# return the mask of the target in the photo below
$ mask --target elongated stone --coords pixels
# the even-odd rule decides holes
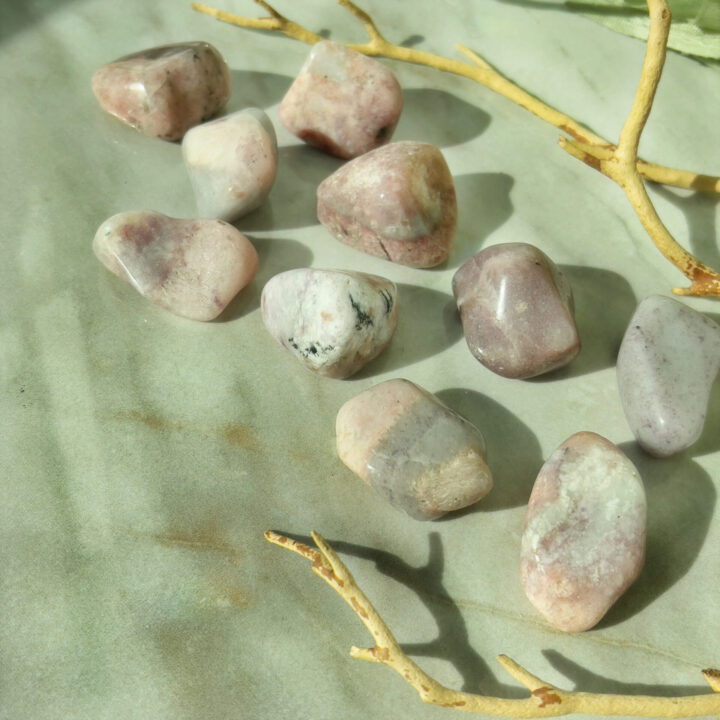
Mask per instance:
[[[527,597],[552,626],[568,632],[579,632],[593,627],[637,577],[643,565],[645,552],[646,500],[642,481],[634,465],[618,448],[601,436],[588,432],[580,432],[570,437],[546,460],[534,484],[527,509],[521,548],[521,582]]]
[[[443,262],[448,256],[456,228],[457,206],[452,178],[441,152],[429,143],[397,142],[372,151],[346,164],[322,182],[317,190],[317,217],[338,240],[366,253],[412,267],[431,267]]]
[[[486,367],[499,375],[510,378],[526,378],[545,373],[569,363],[580,351],[580,341],[573,317],[574,310],[571,287],[555,264],[539,248],[523,243],[509,243],[492,246],[482,250],[461,266],[454,276],[452,284],[467,344],[472,354]]]
[[[308,57],[278,108],[279,121],[291,132],[304,141],[328,153],[344,159],[353,158],[382,145],[390,140],[402,110],[402,94],[400,86],[392,73],[378,61],[330,41],[321,41],[314,45]]]
[[[187,129],[214,116],[226,103],[230,95],[230,71],[221,54],[211,45],[205,42],[190,42],[151,48],[122,57],[96,70],[91,82],[93,92],[102,109],[145,134],[171,141],[181,139]]]
[[[262,319],[270,334],[308,368],[326,377],[343,378],[350,376],[379,354],[390,341],[397,323],[397,289],[393,282],[377,276],[353,272],[311,269],[293,269],[275,276],[264,287],[261,300]]]
[[[361,393],[344,404],[337,415],[336,430],[337,452],[343,463],[393,505],[419,520],[437,518],[446,513],[472,504],[486,495],[492,488],[492,475],[487,465],[484,438],[477,428],[445,406],[433,395],[405,379],[394,379],[379,384]]]
[[[617,359],[617,377],[621,402],[630,427],[641,447],[654,456],[666,457],[691,446],[702,433],[712,386],[720,368],[720,326],[700,313],[673,299],[660,296],[650,296],[639,304],[625,333]]]
[[[152,211],[132,211],[113,215],[100,226],[93,240],[93,249],[99,260],[112,272],[130,284],[150,301],[177,315],[196,320],[208,321],[218,316],[237,293],[251,281],[257,269],[258,257],[251,243],[234,227],[220,220],[177,220]]]
[[[185,135],[182,144],[183,156],[196,198],[199,215],[203,217],[218,218],[229,221],[235,220],[257,208],[264,202],[273,184],[277,168],[277,142],[273,126],[266,114],[257,108],[248,108],[190,129]]]

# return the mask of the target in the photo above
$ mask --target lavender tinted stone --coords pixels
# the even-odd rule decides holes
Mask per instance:
[[[308,143],[342,159],[354,158],[389,141],[399,118],[402,108],[402,95],[400,87],[393,74],[379,62],[334,42],[322,41],[315,44],[302,68],[278,108],[278,118],[289,131]]]
[[[487,368],[500,375],[511,378],[528,378],[553,370],[570,362],[579,352],[580,342],[573,316],[572,289],[554,263],[538,248],[525,243],[510,243],[492,246],[479,252],[459,269],[453,279],[453,290],[458,307],[467,344],[473,355]]]
[[[528,599],[555,628],[570,632],[583,631],[594,626],[640,573],[645,555],[646,501],[642,481],[635,467],[623,453],[605,438],[590,432],[581,432],[570,437],[550,457],[543,466],[534,484],[527,509],[521,548],[521,582]]]
[[[203,42],[191,42],[152,48],[125,56],[96,70],[92,77],[92,89],[102,109],[145,134],[168,140],[179,140],[189,128],[213,116],[224,106],[230,95],[230,71],[220,53],[210,44]]]
[[[349,162],[323,181],[317,190],[317,214],[320,221],[339,240],[366,253],[412,267],[431,267],[444,261],[448,255],[456,227],[457,205],[452,177],[440,151],[429,143],[399,142],[379,148]]]
[[[638,442],[648,453],[659,457],[669,456],[690,446],[698,439],[703,429],[711,388],[720,368],[720,326],[700,313],[673,299],[660,296],[651,296],[641,302],[631,320],[622,342],[617,361],[617,376],[621,402],[630,427]]]

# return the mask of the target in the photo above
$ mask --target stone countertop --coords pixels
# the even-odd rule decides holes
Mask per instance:
[[[693,448],[668,460],[652,460],[637,447],[620,408],[614,366],[617,347],[638,300],[684,281],[654,249],[618,188],[556,147],[557,131],[479,85],[431,69],[388,62],[404,89],[406,106],[394,139],[428,141],[441,148],[456,181],[459,227],[449,261],[436,270],[414,270],[361,254],[331,238],[315,218],[315,187],[341,163],[304,146],[277,124],[277,106],[309,49],[289,39],[225,26],[173,0],[110,2],[106,0],[42,0],[0,5],[0,135],[3,139],[0,213],[4,254],[0,275],[5,300],[0,311],[0,464],[4,483],[1,530],[0,716],[14,719],[141,718],[159,719],[441,717],[389,669],[349,659],[348,647],[370,642],[358,620],[301,560],[264,542],[265,528],[305,537],[314,528],[333,544],[409,653],[429,672],[452,688],[515,697],[523,693],[492,659],[504,652],[551,683],[585,691],[672,694],[706,692],[699,669],[720,664],[717,591],[720,527],[715,517],[720,474],[720,386],[713,388],[705,433]],[[89,77],[102,64],[137,49],[184,40],[206,40],[222,51],[232,70],[231,111],[253,104],[266,110],[279,131],[279,174],[267,205],[237,223],[261,255],[258,276],[218,320],[207,325],[177,318],[152,305],[99,265],[90,248],[99,223],[116,212],[141,208],[189,218],[196,210],[178,145],[143,136],[102,113],[90,92]],[[647,564],[640,577],[595,630],[572,636],[550,629],[523,595],[518,576],[520,532],[529,491],[543,458],[580,429],[598,432],[620,446],[639,467],[649,501]],[[364,0],[381,28],[392,39],[452,57],[456,41],[472,48],[526,89],[613,139],[617,136],[633,94],[645,47],[548,3],[495,1],[395,4]],[[486,438],[497,487],[479,505],[438,522],[422,523],[398,513],[346,469],[334,452],[334,417],[344,401],[380,381],[396,377],[415,381],[479,426]],[[567,368],[531,381],[506,380],[487,371],[469,355],[449,287],[456,268],[482,247],[512,240],[534,243],[560,265],[573,287],[583,351]],[[358,376],[344,382],[314,376],[282,350],[261,325],[258,300],[264,283],[279,271],[304,266],[344,268],[384,275],[399,284],[400,320],[392,345]],[[671,52],[640,149],[647,159],[709,173],[720,173],[719,73]],[[717,198],[653,187],[650,193],[671,232],[712,266],[719,266]],[[331,0],[315,0],[278,8],[335,39],[362,41],[362,30]],[[687,298],[683,302],[719,320],[717,301]],[[231,0],[222,7],[252,16],[255,5]]]

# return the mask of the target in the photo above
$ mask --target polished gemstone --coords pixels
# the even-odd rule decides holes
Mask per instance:
[[[393,505],[417,519],[431,519],[472,504],[487,494],[492,488],[492,475],[487,465],[484,438],[477,428],[448,408],[433,395],[407,380],[395,379],[379,384],[361,393],[344,404],[337,415],[336,430],[337,452],[343,463]]]
[[[291,132],[306,142],[328,153],[344,159],[354,158],[389,141],[397,123],[402,109],[402,91],[393,74],[379,62],[331,41],[321,41],[314,45],[307,59],[278,108],[279,121]]]
[[[251,281],[257,269],[258,257],[251,243],[234,227],[221,220],[178,220],[152,211],[130,211],[112,216],[101,225],[94,238],[93,249],[99,260],[112,272],[130,284],[150,301],[177,315],[196,320],[208,321],[218,316],[237,293]]]
[[[205,42],[190,42],[156,47],[125,56],[99,68],[92,76],[92,89],[102,109],[145,134],[172,141],[181,139],[187,129],[212,117],[224,106],[230,95],[230,71],[221,54],[211,45]]]
[[[643,565],[645,552],[646,502],[642,481],[634,465],[617,447],[601,436],[588,432],[580,432],[570,437],[546,460],[534,484],[527,509],[521,548],[521,581],[527,597],[552,626],[565,631],[576,632],[592,628],[637,577]]]
[[[482,250],[460,267],[453,279],[453,288],[467,344],[473,355],[490,370],[507,378],[526,378],[545,373],[569,363],[579,352],[580,342],[573,315],[573,300],[570,286],[555,264],[538,248],[526,243],[509,243],[492,246]]]
[[[669,456],[690,446],[699,438],[704,425],[711,388],[720,368],[720,325],[680,302],[663,296],[650,296],[639,304],[625,333],[617,359],[617,377],[621,402],[630,427],[638,442],[648,453],[660,457]]]
[[[444,158],[437,148],[427,143],[397,142],[372,151],[346,164],[322,182],[317,190],[317,214],[320,221],[339,240],[369,254],[414,267],[432,267],[447,259],[455,231],[457,211],[453,181]]]

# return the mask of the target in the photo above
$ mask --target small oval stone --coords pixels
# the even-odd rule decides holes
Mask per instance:
[[[218,316],[237,293],[253,279],[258,265],[257,253],[247,238],[231,225],[221,220],[180,220],[150,211],[131,211],[113,215],[101,225],[93,239],[93,249],[99,260],[113,273],[130,284],[150,301],[177,315],[195,320],[208,321]]]
[[[261,299],[261,310],[263,322],[271,335],[309,369],[327,377],[344,378],[353,374],[377,356],[389,343],[396,327],[398,311],[396,285],[390,281],[378,276],[353,272],[307,268],[290,270],[275,276],[264,286]]]
[[[578,632],[592,628],[639,575],[645,557],[646,499],[642,481],[634,465],[615,445],[595,433],[581,432],[570,437],[546,460],[534,484],[527,509],[521,547],[521,582],[528,599],[552,626],[568,632]]]
[[[640,446],[650,454],[659,457],[667,457],[690,446],[702,435],[711,389],[720,368],[720,325],[680,302],[663,296],[650,296],[639,304],[625,333],[617,359],[617,376],[620,398],[628,423]]]
[[[321,223],[339,240],[363,252],[401,264],[422,268],[436,266],[448,257],[456,227],[457,209],[453,179],[442,155],[432,144],[413,142],[397,142],[374,150],[345,164],[321,183],[317,191],[317,216]]]
[[[189,128],[214,116],[226,103],[230,95],[230,73],[227,64],[217,49],[205,42],[190,42],[151,48],[122,57],[101,67],[93,74],[91,83],[93,92],[102,109],[127,124],[145,134],[170,141],[179,140]]]
[[[379,384],[361,393],[344,404],[338,413],[336,421],[336,439],[338,455],[344,464],[394,506],[419,520],[433,519],[472,504],[486,495],[492,489],[492,475],[487,465],[484,438],[477,428],[443,404],[433,395],[407,380],[393,379]]]
[[[351,159],[382,145],[390,140],[402,110],[402,94],[400,86],[391,71],[377,61],[340,44],[322,40],[314,45],[308,57],[278,108],[278,117],[287,130],[309,144],[343,159]]]
[[[526,243],[509,243],[495,245],[482,250],[462,265],[454,275],[452,285],[468,347],[475,358],[492,371],[507,378],[530,378],[568,364],[580,351],[580,341],[573,315],[574,311],[571,287],[555,264],[538,248]]]
[[[193,187],[200,216],[233,221],[254,210],[264,202],[274,182],[277,168],[277,140],[271,121],[263,111],[256,108],[248,108],[190,129],[184,136],[182,146],[184,160]]]

